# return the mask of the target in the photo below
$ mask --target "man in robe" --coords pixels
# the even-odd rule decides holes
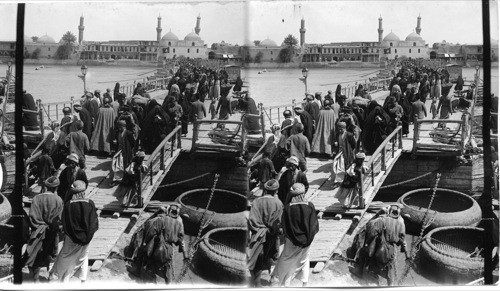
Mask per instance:
[[[314,133],[314,121],[312,117],[308,112],[304,111],[302,107],[296,107],[294,108],[295,114],[299,116],[304,128],[303,134],[306,136],[310,144],[311,144],[313,139]]]
[[[342,121],[337,123],[337,131],[334,144],[335,148],[337,154],[342,154],[343,159],[344,161],[342,177],[345,172],[351,165],[354,161],[355,155],[356,141],[353,133],[348,131],[346,123]],[[338,175],[339,173],[335,173]]]
[[[92,128],[92,118],[90,114],[87,109],[83,108],[80,104],[74,104],[73,109],[74,107],[75,112],[78,113],[80,119],[83,123],[83,130],[82,128],[83,133],[87,136],[89,141],[91,140]]]
[[[307,94],[306,98],[306,102],[304,105],[304,110],[310,114],[313,118],[315,122],[315,125],[317,125],[319,121],[320,113],[320,109],[321,107],[317,104],[319,103],[314,102],[314,96],[310,94]]]
[[[304,185],[300,183],[295,183],[291,188],[290,195],[292,196],[291,203],[284,206],[282,219],[283,231],[285,235],[285,245],[271,277],[271,286],[289,286],[291,281],[294,277],[302,281],[303,287],[307,286],[309,275],[309,252],[310,246],[319,230],[319,223],[314,205],[310,202],[305,201],[305,196],[306,190]]]
[[[74,115],[72,114],[71,109],[70,107],[64,107],[62,111],[63,111],[63,118],[61,119],[60,128],[64,133],[66,135],[74,131],[76,131],[76,121],[79,119]]]
[[[89,245],[93,237],[99,226],[97,211],[94,202],[86,197],[86,182],[78,180],[73,183],[70,193],[71,195],[71,200],[65,203],[62,215],[63,230],[65,235],[63,246],[50,272],[49,279],[54,276],[57,276],[60,282],[68,283],[72,275],[78,277],[82,283],[86,281],[88,269],[88,261]]]
[[[105,152],[109,156],[111,153],[111,143],[114,138],[114,123],[116,116],[115,112],[111,106],[111,99],[105,97],[103,107],[99,108],[99,114],[92,134],[92,138],[90,146],[90,149],[99,152]]]
[[[251,234],[251,238],[248,247],[248,267],[252,276],[251,287],[261,287],[261,275],[262,271],[270,269],[278,257],[279,251],[279,237],[281,225],[281,218],[283,211],[283,204],[275,195],[279,187],[278,180],[270,179],[264,186],[264,191],[263,195],[252,202],[252,207],[249,214],[248,227]]]
[[[178,246],[179,252],[183,253],[185,259],[188,257],[184,250],[184,229],[182,221],[179,217],[179,205],[173,203],[168,209],[162,208],[157,212],[155,217],[144,222],[143,245],[139,251],[142,255],[142,261],[140,262],[142,279],[149,281],[157,282],[156,275],[164,278],[166,284],[172,283],[174,279],[174,269],[172,263],[174,256],[174,246]]]
[[[87,136],[82,131],[84,124],[81,120],[77,120],[76,127],[77,131],[73,132],[66,136],[65,142],[67,147],[69,148],[70,153],[74,153],[78,155],[79,159],[79,166],[83,169],[85,169],[85,155],[88,151],[90,147],[89,144],[89,140]]]
[[[387,136],[387,128],[389,124],[390,118],[380,105],[375,101],[371,101],[367,109],[368,114],[365,121],[362,133],[362,146],[366,153],[366,154],[371,155],[385,139]]]
[[[305,172],[307,169],[307,162],[306,157],[310,154],[311,148],[308,139],[303,135],[304,127],[303,123],[296,123],[296,129],[297,133],[292,135],[288,138],[286,147],[289,151],[291,156],[298,158],[299,162],[299,167],[302,172]]]
[[[57,190],[57,194],[63,201],[65,203],[71,200],[71,192],[70,194],[71,185],[77,180],[84,181],[88,187],[88,180],[85,171],[78,166],[79,160],[78,154],[73,154],[68,155],[66,162],[66,168],[61,172],[59,176],[60,184]]]
[[[129,165],[131,163],[135,153],[135,150],[137,135],[131,127],[131,125],[127,126],[127,121],[120,118],[117,122],[118,131],[117,136],[118,147],[118,151],[120,151],[120,157],[113,157],[113,183],[118,183],[123,177],[123,172]],[[121,161],[121,165],[117,165],[116,163],[120,163]],[[114,160],[118,158],[118,161]],[[131,121],[128,122],[131,123]]]
[[[206,116],[206,109],[204,103],[201,102],[199,98],[197,98],[195,102],[192,103],[192,108],[191,113],[192,115],[191,120],[193,120],[194,122],[195,117],[195,115],[198,120],[204,119]]]
[[[282,123],[281,126],[281,131],[285,138],[287,138],[296,133],[296,127],[295,127],[298,122],[293,116],[292,118],[292,113],[290,110],[286,110],[282,113],[285,119]]]
[[[39,273],[41,268],[46,267],[49,272],[49,264],[57,257],[57,248],[59,240],[58,234],[60,221],[63,209],[63,200],[55,194],[56,190],[59,185],[59,181],[57,177],[52,176],[44,181],[47,191],[37,195],[33,198],[29,213],[29,217],[32,230],[30,240],[27,249],[27,259],[26,264],[29,268],[30,273],[35,283],[39,282]]]
[[[379,216],[371,220],[366,224],[366,228],[364,246],[359,255],[359,263],[362,272],[367,269],[387,279],[387,285],[393,286],[397,278],[396,269],[397,251],[396,253],[397,246],[401,246],[401,252],[405,253],[407,260],[409,256],[406,250],[406,245],[405,236],[406,236],[404,220],[401,216],[401,208],[399,204],[390,205],[387,210],[381,211]],[[380,244],[384,244],[387,251],[384,255],[385,262],[381,261],[381,256],[376,252],[381,248]],[[369,250],[372,243],[375,244],[375,252],[371,254]],[[364,275],[360,271],[359,275]]]
[[[338,117],[335,112],[331,107],[329,100],[325,100],[324,107],[320,112],[319,120],[316,126],[315,133],[313,139],[311,151],[318,153],[332,155],[333,140],[335,136],[335,124]]]
[[[283,204],[283,205],[287,205],[291,201],[290,190],[292,185],[296,183],[302,183],[305,187],[305,193],[309,188],[309,184],[306,176],[299,168],[299,161],[297,157],[292,156],[286,160],[286,166],[287,170],[281,175],[279,182],[278,197]]]
[[[100,104],[97,98],[94,98],[93,94],[91,92],[87,92],[85,95],[85,99],[83,102],[82,107],[86,109],[90,114],[92,118],[92,123],[95,128],[95,126],[99,113],[99,106]]]

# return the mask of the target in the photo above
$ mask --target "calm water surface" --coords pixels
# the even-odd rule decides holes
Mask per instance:
[[[302,78],[301,69],[295,68],[293,69],[269,69],[259,75],[260,69],[247,69],[242,71],[242,76],[247,83],[252,96],[257,102],[261,102],[268,106],[291,103],[294,98],[298,102],[304,98],[305,87],[303,82],[298,78]],[[83,81],[77,76],[81,74],[80,66],[48,66],[39,70],[35,70],[36,66],[27,64],[24,68],[24,88],[37,99],[42,99],[43,102],[49,102],[68,101],[72,95],[78,98],[83,94]],[[342,68],[318,68],[309,70],[308,82],[308,92],[321,92],[326,96],[328,89],[334,92],[338,83],[344,83],[343,86],[352,85],[357,81],[364,80],[375,75],[378,70],[374,68],[356,68],[352,69]],[[154,74],[156,68],[130,67],[99,66],[90,67],[87,76],[87,88],[91,90],[99,89],[103,92],[109,87],[112,91],[117,81],[122,85],[132,84],[134,80],[140,81],[144,78]],[[492,69],[492,91],[495,95],[499,95],[499,79],[498,66]],[[463,68],[463,75],[466,80],[472,80],[475,72],[475,68]],[[3,77],[7,68],[6,64],[0,64],[0,73]]]

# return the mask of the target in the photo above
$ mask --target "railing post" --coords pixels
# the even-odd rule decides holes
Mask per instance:
[[[419,120],[417,119],[414,124],[414,130],[413,143],[413,147],[412,152],[415,154],[417,150],[417,140],[419,139],[418,134],[419,136],[419,129],[418,131],[419,124]]]
[[[263,141],[265,142],[266,137],[265,126],[265,121],[263,108],[263,104],[261,103],[259,103],[260,111],[261,130],[262,131]]]
[[[175,141],[176,140],[172,137],[170,141],[171,143],[171,149],[170,153],[171,151],[170,155],[171,159],[173,156]]]
[[[394,154],[395,148],[396,137],[394,137],[391,143],[392,145],[392,150],[391,157],[394,158]]]
[[[40,122],[39,126],[41,131],[42,139],[45,137],[44,121],[43,112],[42,103],[41,99],[38,99],[37,101],[39,112],[39,116]]]
[[[153,175],[154,177],[153,172],[153,161],[151,161],[150,164],[150,185],[153,185]]]
[[[70,101],[71,99],[71,113],[74,114],[74,108],[73,110],[74,102],[74,96],[71,96]]]
[[[164,166],[165,159],[164,155],[165,151],[165,146],[164,144],[160,153],[160,170],[164,170],[165,168],[165,164]]]
[[[59,109],[58,104],[54,105],[56,106],[56,120],[59,121]],[[49,113],[50,115],[50,110]]]
[[[381,169],[382,171],[386,171],[386,148],[384,145],[384,149],[381,152]]]
[[[360,194],[358,195],[362,198],[364,198],[364,186],[363,188],[364,184],[365,176],[362,172],[361,174],[361,178],[359,182],[358,182]],[[360,202],[361,204],[361,201]]]
[[[142,171],[139,170],[139,179],[137,183],[138,183],[137,188],[138,203],[138,207],[142,208],[143,204],[142,191],[142,181],[143,177],[142,175]]]
[[[247,137],[246,139],[247,134],[246,130],[242,125],[241,129],[242,127],[242,148],[243,152],[247,150]]]
[[[372,186],[376,185],[374,183],[375,174],[374,173],[374,164],[372,161],[371,166],[371,180],[372,184],[371,182]]]
[[[403,148],[402,135],[402,127],[399,131],[398,137],[398,141],[399,143],[398,148],[401,149]]]
[[[182,142],[181,137],[182,133],[182,129],[180,129],[177,131],[177,135],[178,147],[180,150],[182,147]]]
[[[198,127],[199,127],[197,119],[197,114],[195,114],[193,124],[193,132],[192,143],[192,147],[191,149],[192,151],[195,150],[196,146],[196,142],[198,138]]]
[[[280,109],[278,106],[277,110],[278,118],[278,123],[281,123],[280,118]]]

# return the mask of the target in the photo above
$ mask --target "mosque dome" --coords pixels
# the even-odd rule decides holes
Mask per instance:
[[[31,38],[26,35],[24,35],[24,42],[25,44],[29,43],[33,43],[33,42],[32,38]]]
[[[184,40],[187,41],[200,41],[201,39],[196,33],[193,32],[189,33],[189,34],[185,36]]]
[[[388,35],[384,37],[383,41],[400,41],[400,38],[395,34],[391,31]]]
[[[169,32],[165,34],[162,38],[162,40],[167,41],[178,41],[179,39],[175,34],[170,31]]]
[[[44,43],[51,44],[55,44],[56,42],[53,38],[47,35],[46,35],[39,37],[37,41],[37,43]]]
[[[405,40],[408,41],[421,41],[423,40],[421,36],[414,32],[411,33],[407,36]]]
[[[259,45],[259,46],[270,47],[275,47],[277,46],[276,42],[275,42],[272,40],[268,38],[265,38],[267,39],[261,41]]]

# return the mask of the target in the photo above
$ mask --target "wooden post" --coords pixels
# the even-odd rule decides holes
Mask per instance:
[[[277,108],[278,122],[279,123],[281,123],[280,118],[281,117],[280,112],[280,108]]]
[[[143,204],[142,193],[142,173],[143,172],[139,171],[139,181],[135,182],[138,183],[137,188],[138,203],[138,207],[142,208]]]
[[[160,153],[160,170],[164,170],[165,168],[165,163],[164,165],[165,159],[165,144],[162,148],[162,149]]]
[[[45,133],[44,124],[43,110],[42,106],[41,99],[38,99],[37,102],[39,110],[39,114],[40,122],[39,126],[40,126],[42,141],[45,136],[44,133]]]
[[[381,169],[382,171],[386,171],[386,149],[384,146],[384,148],[381,152]]]
[[[261,129],[263,138],[263,142],[265,142],[266,137],[265,126],[265,121],[263,107],[261,102],[260,104],[260,113],[261,125]]]
[[[174,148],[175,142],[175,138],[173,137],[171,137],[171,150],[170,157],[173,157]]]
[[[418,119],[417,119],[414,124],[414,129],[413,144],[412,153],[415,154],[416,154],[417,148],[417,142],[419,133],[418,126],[419,128],[419,123]]]
[[[391,155],[393,159],[394,157],[395,143],[396,138],[393,138],[392,145],[392,152]]]
[[[71,99],[71,106],[70,104],[71,108],[71,113],[74,114],[74,108],[73,110],[74,100],[74,96],[71,96],[70,101]]]
[[[372,161],[371,166],[371,178],[372,186],[374,186],[374,174],[375,176],[374,171],[374,164]]]
[[[242,147],[243,151],[246,151],[247,149],[247,134],[246,130],[242,125],[241,129],[242,127]]]
[[[153,161],[151,161],[150,164],[150,184],[153,185],[153,175],[154,177],[153,168]]]
[[[182,140],[181,142],[182,129],[179,129],[177,132],[177,136],[178,144],[177,146],[180,150],[182,147]]]
[[[56,106],[56,120],[59,121],[59,111],[58,104],[54,105]],[[50,114],[50,109],[49,112]]]
[[[193,133],[192,142],[192,146],[191,150],[194,151],[196,147],[196,142],[198,138],[198,127],[197,114],[195,114],[193,124]]]
[[[398,134],[398,141],[399,143],[398,148],[401,149],[403,148],[402,135],[402,130],[401,128]]]

